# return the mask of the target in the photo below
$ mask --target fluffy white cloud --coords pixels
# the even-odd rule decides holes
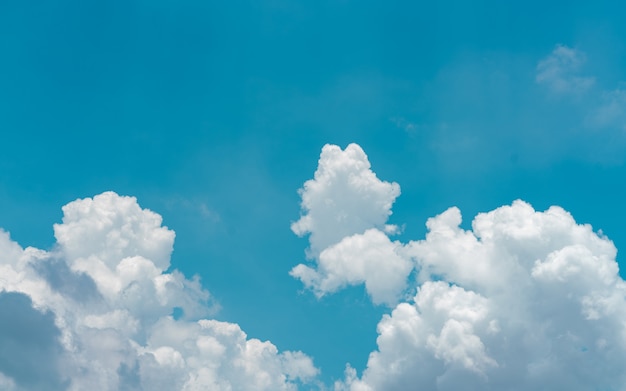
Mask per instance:
[[[415,294],[409,301],[398,303],[378,324],[377,350],[371,353],[361,376],[348,364],[344,380],[334,383],[335,390],[363,391],[420,389],[435,390],[521,390],[554,389],[582,390],[597,389],[626,390],[626,377],[622,364],[626,359],[626,282],[619,276],[615,247],[611,241],[588,225],[578,224],[568,212],[556,206],[540,213],[527,203],[519,201],[476,216],[469,231],[459,227],[462,221],[460,209],[453,207],[427,221],[428,232],[425,239],[407,243],[393,242],[378,228],[359,224],[361,232],[348,230],[342,239],[329,222],[328,229],[333,231],[332,240],[312,241],[312,247],[316,248],[315,267],[298,265],[290,272],[320,297],[349,285],[364,284],[374,303],[395,303],[409,282]],[[333,208],[346,202],[345,176],[334,174],[349,172],[355,168],[354,160],[345,158],[337,147],[326,147],[320,162],[319,175],[302,190],[303,203],[310,216],[316,216],[316,205],[322,205],[325,217],[341,215],[347,221],[359,221],[358,217],[345,212],[370,215],[377,197],[359,199],[356,209]],[[385,208],[383,213],[376,213],[378,227],[385,223],[390,210]],[[560,47],[556,53],[562,56],[575,56],[569,49]],[[318,177],[341,178],[342,183],[318,180]],[[350,150],[364,161],[362,151],[351,145]],[[369,177],[375,178],[368,164],[362,164]],[[406,281],[414,270],[416,279]],[[373,189],[382,182],[370,182]],[[326,191],[312,191],[317,185]]]
[[[371,169],[367,156],[358,144],[351,144],[343,151],[336,145],[327,145],[323,147],[314,179],[308,180],[300,191],[303,214],[299,220],[292,224],[292,229],[299,237],[310,233],[310,254],[315,257],[324,249],[340,241],[347,236],[361,233],[370,228],[377,228],[387,232],[394,231],[396,227],[385,224],[391,213],[392,204],[400,193],[400,185],[379,180]]]
[[[537,66],[536,82],[547,86],[551,91],[561,94],[567,93],[578,94],[582,93],[589,89],[595,82],[594,77],[585,77],[579,76],[578,72],[586,60],[585,54],[576,49],[561,45],[557,45],[551,54],[539,62]]]
[[[587,225],[577,223],[569,213],[557,206],[541,212],[521,200],[475,217],[470,230],[461,229],[461,210],[453,207],[428,220],[425,239],[403,243],[388,238],[394,228],[386,225],[394,199],[400,194],[398,185],[380,181],[371,170],[365,153],[355,144],[344,150],[326,145],[315,177],[302,190],[304,214],[292,227],[297,234],[311,234],[311,265],[298,265],[290,272],[320,297],[349,285],[364,284],[373,302],[389,304],[393,309],[378,322],[377,349],[371,353],[362,373],[347,365],[344,379],[333,384],[335,389],[356,391],[421,389],[436,390],[480,390],[591,389],[626,390],[626,377],[622,364],[626,359],[626,282],[620,277],[613,242]],[[310,357],[300,352],[280,352],[272,343],[250,338],[235,324],[206,319],[216,306],[197,278],[189,279],[169,267],[174,235],[154,212],[139,208],[135,199],[110,192],[66,205],[62,224],[54,225],[57,244],[52,251],[21,247],[0,230],[0,313],[12,315],[0,317],[0,389],[15,391],[52,390],[296,390],[302,383],[313,383],[318,372]]]
[[[476,216],[469,232],[460,228],[461,216],[458,208],[452,208],[427,221],[429,232],[424,240],[408,243],[404,253],[413,259],[418,273],[417,293],[411,301],[398,304],[390,315],[385,315],[378,325],[378,349],[370,354],[367,366],[360,378],[348,370],[345,381],[336,385],[337,389],[364,390],[396,390],[419,385],[422,389],[443,390],[463,389],[501,390],[567,389],[572,390],[607,389],[624,390],[626,378],[620,364],[626,360],[626,284],[618,274],[615,247],[609,239],[593,231],[591,226],[577,224],[570,214],[556,206],[542,212],[535,211],[528,203],[516,201],[510,205]]]
[[[295,390],[299,383],[311,380],[318,372],[309,357],[299,352],[279,352],[273,344],[249,338],[236,324],[203,319],[216,308],[207,291],[203,289],[197,277],[190,280],[176,270],[168,272],[175,233],[163,226],[160,215],[139,207],[135,199],[108,192],[91,198],[74,201],[63,208],[63,223],[54,226],[57,245],[51,252],[30,248],[24,249],[0,231],[0,307],[3,313],[12,313],[0,321],[0,337],[6,339],[0,357],[0,387],[17,390],[156,390]],[[183,314],[176,319],[172,316],[175,309]]]
[[[144,351],[142,358],[148,368],[157,369],[147,371],[145,389],[200,390],[294,390],[295,386],[289,382],[296,379],[310,380],[318,373],[310,358],[299,352],[291,352],[279,353],[274,345],[254,339],[248,339],[245,333],[235,324],[210,320],[201,320],[195,323],[187,323],[177,322],[170,318],[163,318],[156,325]]]
[[[300,279],[308,287],[312,288],[318,297],[335,291],[347,285],[356,285],[364,283],[367,291],[374,303],[395,304],[399,298],[406,285],[406,280],[413,267],[410,261],[396,252],[403,246],[399,243],[391,241],[384,233],[376,229],[369,229],[365,233],[352,235],[345,238],[337,244],[326,249],[319,255],[317,269],[301,264],[292,269],[291,275]]]
[[[400,244],[391,241],[386,234],[395,232],[398,227],[386,224],[391,212],[392,204],[400,193],[400,185],[379,180],[370,168],[370,164],[364,151],[357,144],[351,144],[343,151],[336,145],[327,145],[323,147],[318,166],[313,179],[306,181],[301,191],[303,216],[292,225],[292,231],[301,236],[309,233],[310,247],[308,253],[316,262],[316,268],[300,263],[289,272],[294,277],[298,278],[319,297],[348,285],[365,284],[367,291],[375,303],[395,304],[406,284],[406,279],[413,267],[409,260],[397,254]]]

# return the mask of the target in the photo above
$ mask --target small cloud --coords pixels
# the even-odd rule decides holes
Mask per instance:
[[[310,244],[309,255],[315,259],[317,267],[313,268],[303,264],[298,265],[291,270],[290,275],[299,279],[319,297],[336,291],[348,285],[364,284],[368,293],[376,304],[395,304],[406,285],[406,280],[412,269],[411,262],[396,253],[399,246],[387,237],[401,231],[397,226],[385,223],[391,214],[391,207],[400,192],[399,184],[381,181],[371,169],[367,156],[358,144],[350,144],[344,151],[334,145],[324,145],[314,178],[306,182],[300,191],[303,213],[300,219],[292,225],[292,231],[301,236],[310,233]]]
[[[580,68],[586,61],[586,57],[584,53],[576,49],[561,45],[557,45],[550,55],[538,63],[537,67],[536,82],[549,88],[553,93],[562,94],[581,94],[588,90],[595,84],[595,77],[584,77],[579,75]]]
[[[370,168],[370,163],[367,156],[358,144],[349,144],[344,151],[337,145],[325,145],[322,150],[318,166],[313,179],[306,181],[302,189],[300,189],[302,217],[291,225],[292,231],[300,236],[310,234],[310,251],[313,256],[319,255],[323,250],[340,241],[346,236],[364,233],[367,229],[374,228],[392,230],[386,224],[388,217],[392,214],[391,207],[400,193],[400,186],[396,183],[381,181]]]

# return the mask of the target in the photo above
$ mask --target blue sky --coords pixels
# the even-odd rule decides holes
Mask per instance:
[[[378,178],[401,185],[389,222],[403,228],[393,239],[406,242],[425,238],[426,220],[456,205],[465,217],[462,227],[469,230],[472,217],[522,198],[540,212],[555,204],[570,212],[578,223],[587,223],[606,234],[619,250],[626,247],[623,219],[626,214],[626,27],[614,2],[527,3],[515,5],[492,1],[439,3],[348,1],[289,2],[285,1],[250,2],[62,1],[51,3],[7,0],[0,5],[0,225],[18,244],[52,251],[57,245],[51,226],[61,222],[63,204],[109,191],[137,197],[138,204],[163,216],[163,224],[177,233],[171,264],[190,278],[196,273],[221,309],[212,318],[237,324],[251,337],[270,341],[281,351],[301,351],[312,357],[324,384],[343,379],[346,362],[360,373],[366,368],[369,353],[377,348],[377,324],[394,306],[373,305],[364,286],[358,285],[318,298],[288,271],[306,260],[307,237],[299,238],[289,228],[301,215],[299,189],[314,175],[323,145],[357,143],[364,150]]]

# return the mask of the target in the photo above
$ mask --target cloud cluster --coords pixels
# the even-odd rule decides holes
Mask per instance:
[[[377,350],[371,353],[361,377],[353,367],[347,366],[345,380],[335,383],[335,389],[356,391],[420,389],[435,390],[521,390],[554,389],[582,390],[599,389],[626,390],[626,377],[622,364],[626,359],[626,282],[619,276],[615,247],[610,240],[587,225],[577,223],[571,215],[560,207],[552,207],[543,212],[534,210],[529,204],[519,200],[473,218],[471,230],[462,230],[460,209],[453,207],[427,221],[428,232],[425,239],[406,243],[392,242],[382,231],[372,228],[362,233],[352,233],[321,251],[315,259],[316,268],[299,265],[291,272],[319,295],[333,292],[345,285],[364,283],[374,302],[390,303],[393,310],[378,323]],[[345,216],[345,209],[332,210],[332,206],[344,203],[346,194],[334,189],[350,185],[323,181],[325,192],[309,192],[312,183],[301,192],[311,215],[316,211],[314,205],[323,205],[325,216]],[[346,179],[334,173],[344,160],[337,158],[330,164],[323,152],[324,177]],[[355,212],[370,211],[381,203],[375,196],[354,201],[361,205]],[[396,304],[385,294],[413,290],[412,299]],[[369,182],[373,189],[359,187],[360,194],[374,194],[384,181]],[[337,147],[324,147],[339,156]],[[416,279],[406,278],[413,271]]]
[[[363,284],[374,303],[387,305],[390,311],[379,321],[377,344],[362,372],[347,365],[345,378],[333,384],[335,391],[402,390],[406,389],[453,390],[626,389],[626,377],[622,364],[626,359],[626,283],[619,275],[614,243],[588,225],[580,224],[560,206],[538,211],[521,200],[475,216],[470,230],[461,228],[461,212],[455,206],[428,220],[426,238],[405,243],[389,238],[398,228],[386,223],[400,190],[398,185],[377,179],[362,148],[354,144],[343,150],[335,146],[324,147],[315,176],[301,191],[303,215],[291,228],[299,235],[310,234],[309,265],[301,264],[290,271],[319,297],[351,285]],[[303,352],[280,352],[272,343],[249,338],[236,324],[209,319],[216,305],[197,278],[189,279],[169,266],[175,233],[162,225],[160,215],[140,207],[135,199],[110,192],[66,204],[62,223],[54,226],[57,245],[49,251],[22,247],[0,230],[0,312],[11,316],[0,316],[0,389],[11,391],[55,390],[293,390],[315,381],[318,371]]]
[[[408,243],[407,252],[415,262],[421,283],[413,300],[399,305],[379,323],[378,350],[371,355],[361,380],[351,382],[351,389],[401,389],[403,384],[423,384],[426,389],[528,390],[535,389],[621,389],[626,383],[626,377],[620,367],[626,356],[626,285],[618,274],[615,248],[608,239],[597,234],[587,225],[578,225],[570,215],[561,208],[553,207],[544,212],[538,212],[525,202],[518,201],[478,216],[474,219],[471,232],[458,227],[461,221],[458,209],[453,208],[428,221],[429,232],[425,240]]]
[[[0,311],[5,314],[0,321],[0,387],[4,390],[160,390],[293,390],[303,381],[309,381],[318,373],[310,358],[299,352],[279,352],[273,344],[250,338],[235,324],[205,319],[216,308],[208,292],[202,288],[198,278],[188,279],[176,270],[168,272],[175,233],[163,226],[160,215],[141,208],[135,199],[109,192],[72,202],[63,208],[63,223],[53,226],[58,245],[51,251],[20,247],[4,232],[0,232]]]

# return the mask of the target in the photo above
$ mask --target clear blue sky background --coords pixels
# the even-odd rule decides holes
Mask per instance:
[[[5,0],[0,5],[0,224],[19,244],[50,248],[54,243],[52,224],[60,221],[62,204],[108,190],[137,197],[141,205],[162,214],[165,224],[177,233],[172,265],[190,276],[197,273],[222,307],[216,318],[239,323],[251,337],[270,340],[282,350],[301,350],[314,357],[326,380],[341,377],[346,361],[361,370],[375,344],[375,325],[387,308],[373,306],[361,288],[352,288],[319,301],[287,272],[303,260],[307,240],[296,237],[288,228],[299,216],[298,188],[313,175],[322,145],[360,143],[381,179],[400,183],[402,191],[390,223],[405,225],[401,239],[422,239],[426,219],[453,205],[460,206],[468,225],[473,215],[522,198],[541,211],[556,203],[609,236],[620,250],[626,248],[623,220],[626,215],[626,99],[618,99],[626,81],[626,11],[614,2],[474,2],[274,1],[57,1]],[[561,44],[584,56],[578,73],[595,81],[584,93],[557,93],[536,81],[537,65]],[[618,108],[610,121],[593,122],[595,113],[614,102]]]

